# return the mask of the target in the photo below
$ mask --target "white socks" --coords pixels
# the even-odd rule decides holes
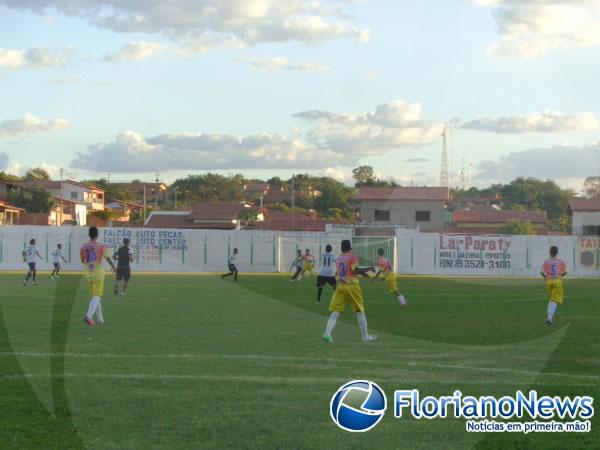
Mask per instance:
[[[89,319],[93,319],[93,316],[99,306],[101,297],[99,296],[95,296],[90,300],[88,311],[86,317]],[[101,317],[101,313],[100,311],[100,315]]]
[[[405,298],[402,294],[399,294],[397,298],[401,306],[406,306],[407,304],[407,302]]]
[[[103,317],[101,303],[100,298],[97,305],[96,314],[98,323],[102,323],[104,322]]]
[[[340,317],[340,313],[335,311],[333,312],[332,312],[328,320],[325,331],[324,336],[328,336],[330,337],[338,319]]]
[[[364,312],[357,312],[357,318],[358,324],[361,330],[363,340],[367,340],[369,338],[367,324],[366,316],[365,316]]]
[[[547,318],[551,323],[553,320],[553,318],[555,313],[557,309],[558,304],[556,302],[550,301],[548,304],[547,314]]]

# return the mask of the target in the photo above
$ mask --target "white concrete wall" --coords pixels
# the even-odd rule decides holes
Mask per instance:
[[[235,246],[240,250],[237,261],[240,271],[265,272],[288,271],[297,249],[304,251],[308,247],[316,257],[330,243],[338,253],[341,240],[350,238],[351,229],[334,230],[329,233],[254,231],[139,229],[114,227],[100,229],[100,241],[105,243],[112,252],[120,245],[124,236],[131,239],[134,256],[134,271],[195,272],[225,271],[228,254]],[[447,235],[397,229],[396,267],[401,274],[537,276],[552,244],[559,247],[560,257],[565,260],[573,276],[600,276],[600,238],[575,236],[477,236]],[[4,226],[0,228],[0,269],[24,270],[21,253],[29,239],[36,238],[39,252],[45,259],[39,263],[40,270],[51,269],[51,251],[61,242],[67,259],[66,269],[80,270],[79,248],[87,239],[87,227]],[[374,264],[375,260],[361,263]]]
[[[281,267],[285,272],[293,260],[297,248],[309,248],[317,255],[329,242],[337,249],[341,240],[349,238],[349,231],[335,231],[328,233],[248,231],[193,230],[130,228],[100,228],[99,241],[104,243],[110,250],[110,254],[117,249],[125,237],[129,237],[134,255],[133,269],[139,271],[197,272],[224,271],[227,267],[228,254],[237,247],[239,251],[237,261],[239,270],[253,272],[275,272]],[[0,270],[24,269],[21,253],[30,238],[36,238],[38,250],[45,260],[38,262],[39,270],[52,269],[51,253],[58,243],[62,244],[65,258],[70,262],[64,265],[65,269],[80,270],[79,251],[81,245],[87,241],[87,228],[82,227],[6,226],[0,228]]]

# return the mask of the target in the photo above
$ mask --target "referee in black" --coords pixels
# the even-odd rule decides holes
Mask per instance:
[[[130,241],[127,237],[123,239],[123,244],[114,255],[113,258],[117,262],[116,275],[116,281],[114,291],[115,295],[123,296],[127,289],[128,284],[131,278],[131,263],[133,260],[133,253],[129,247]],[[122,281],[122,289],[120,293],[118,288],[121,281]]]

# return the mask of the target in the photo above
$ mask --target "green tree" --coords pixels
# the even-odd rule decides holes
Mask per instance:
[[[356,187],[362,186],[366,186],[370,185],[376,181],[376,176],[375,178],[373,167],[366,165],[362,165],[352,170],[353,177],[356,182]]]
[[[600,176],[590,176],[585,179],[584,184],[584,189],[587,196],[591,198],[595,198],[600,197]]]
[[[379,179],[375,176],[372,166],[364,165],[356,168],[352,170],[353,176],[355,180],[355,187],[389,187],[398,186],[396,182]]]
[[[49,180],[50,176],[48,172],[44,169],[40,167],[36,167],[28,170],[27,171],[25,175],[25,180],[30,181]]]
[[[178,189],[178,198],[183,204],[201,201],[230,201],[243,199],[243,187],[245,181],[242,175],[225,176],[218,174],[208,173],[201,175],[189,175],[185,178],[179,179],[174,182],[172,188]]]
[[[242,210],[239,215],[238,218],[240,221],[242,228],[245,228],[256,223],[257,221],[257,215],[256,211],[250,210]]]
[[[19,181],[20,179],[20,177],[19,176],[6,173],[4,171],[0,171],[0,181]]]
[[[53,197],[50,191],[40,186],[34,186],[27,190],[11,190],[8,195],[8,200],[10,204],[23,208],[28,212],[37,213],[48,213],[54,205]]]
[[[526,221],[515,220],[511,220],[498,229],[499,234],[520,235],[530,235],[537,234],[535,229],[531,223]]]
[[[266,181],[269,186],[274,189],[278,189],[282,187],[287,188],[287,183],[283,181],[280,177],[276,176],[271,178]]]
[[[342,183],[329,177],[322,177],[315,180],[315,187],[321,194],[314,199],[314,207],[320,215],[329,218],[333,218],[337,219],[342,218],[351,219],[354,214],[354,210],[350,203],[351,198],[354,194],[354,190],[346,186]]]
[[[554,182],[549,180],[545,181],[533,178],[525,178],[519,177],[508,184],[503,186],[501,190],[501,195],[507,208],[512,209],[518,204],[526,210],[542,210],[547,212],[550,219],[555,219],[565,214],[567,210],[569,200],[574,197],[574,192],[570,190],[563,190]]]

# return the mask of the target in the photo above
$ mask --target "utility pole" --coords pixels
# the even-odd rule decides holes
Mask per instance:
[[[143,186],[143,213],[144,225],[146,222],[146,217],[147,213],[146,208],[146,187],[144,183]]]
[[[294,179],[295,175],[293,173],[291,181],[291,199],[292,207],[291,205],[292,217],[292,230],[295,230],[295,200],[294,183]]]
[[[441,167],[440,182],[440,186],[444,187],[448,187],[448,162],[447,139],[447,128],[445,124],[442,134],[442,140],[443,140],[442,144]]]
[[[64,172],[63,168],[60,168],[60,220],[57,220],[57,224],[55,225],[59,226],[62,225],[63,219],[64,204],[63,203],[64,189],[64,185],[63,181],[64,177]]]
[[[177,187],[175,187],[174,190],[174,210],[177,210]]]

